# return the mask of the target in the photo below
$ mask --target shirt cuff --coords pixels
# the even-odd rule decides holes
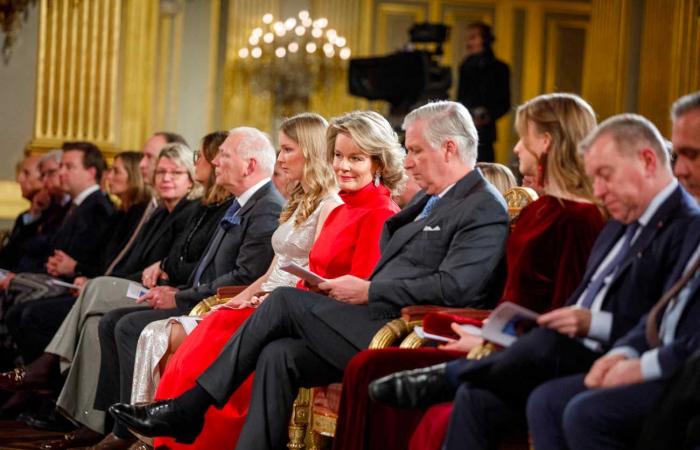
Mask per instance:
[[[662,371],[661,366],[659,361],[658,348],[650,350],[643,353],[640,359],[641,368],[642,376],[645,381],[650,381],[658,379],[662,377]]]
[[[607,352],[606,356],[618,355],[622,355],[630,359],[634,359],[639,358],[639,354],[637,350],[630,346],[619,346],[621,347],[616,347]]]
[[[40,216],[41,215],[36,215],[36,216],[29,212],[26,212],[22,214],[22,221],[23,225],[28,225],[36,221]]]
[[[589,331],[587,337],[594,339],[601,342],[609,342],[612,326],[613,313],[603,311],[591,311],[591,321]]]

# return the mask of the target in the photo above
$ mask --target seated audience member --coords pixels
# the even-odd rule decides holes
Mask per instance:
[[[219,184],[236,196],[220,223],[186,284],[179,286],[157,286],[137,300],[149,306],[125,307],[111,311],[101,319],[99,327],[99,341],[102,355],[94,408],[104,411],[118,401],[130,401],[135,353],[139,337],[145,326],[154,321],[187,313],[200,301],[216,293],[217,288],[230,285],[248,285],[264,274],[273,257],[271,237],[278,224],[278,218],[284,201],[271,183],[271,177],[275,161],[275,151],[266,135],[255,128],[241,127],[230,131],[213,162]],[[114,448],[128,447],[134,441],[126,427],[116,424],[112,431],[99,445],[108,445]]]
[[[47,263],[48,272],[52,275],[72,278],[78,275],[92,276],[103,273],[108,269],[108,265],[115,259],[143,215],[151,199],[150,193],[145,189],[138,166],[142,155],[132,152],[126,152],[116,156],[113,167],[108,171],[107,178],[111,192],[121,200],[120,207],[107,227],[102,245],[95,249],[100,258],[93,264],[88,264],[77,261],[61,250],[57,250]],[[16,344],[22,351],[23,360],[27,363],[33,361],[42,354],[75,301],[75,297],[69,294],[42,298],[22,304],[22,309],[15,308],[8,317]]]
[[[106,172],[105,180],[108,192],[119,199],[119,205],[105,235],[104,244],[98,250],[99,257],[96,264],[90,265],[77,261],[60,250],[47,262],[47,271],[53,276],[70,278],[85,277],[90,278],[107,273],[111,273],[110,266],[115,265],[120,261],[119,254],[129,248],[128,243],[135,234],[136,228],[150,217],[154,201],[150,186],[145,185],[139,166],[143,155],[137,152],[125,151],[115,156],[114,163]]]
[[[40,157],[36,155],[28,155],[17,165],[16,176],[23,198],[31,202],[30,209],[19,214],[10,233],[0,251],[0,269],[17,272],[19,260],[24,251],[24,246],[38,234],[41,219],[43,212],[50,204],[50,198],[48,194],[43,188],[39,166]],[[0,298],[0,370],[6,370],[7,366],[11,368],[14,357],[13,344],[7,330],[4,318],[4,308],[9,306]],[[0,279],[0,283],[4,284],[0,291],[4,291],[7,285]],[[3,273],[0,278],[4,278]]]
[[[72,303],[70,311],[40,357],[24,368],[18,368],[11,372],[0,374],[0,389],[20,391],[27,390],[43,390],[52,385],[59,373],[59,361],[61,372],[70,369],[68,380],[75,379],[79,384],[91,379],[85,372],[80,377],[71,378],[72,374],[80,372],[82,367],[90,367],[98,357],[89,351],[94,347],[99,317],[114,304],[133,304],[134,300],[124,295],[131,280],[139,280],[143,268],[166,255],[174,240],[188,224],[192,210],[190,201],[186,197],[194,184],[192,177],[192,152],[181,144],[167,144],[158,160],[158,170],[175,170],[190,167],[185,173],[189,175],[163,181],[158,179],[154,188],[163,206],[156,209],[137,235],[131,248],[113,268],[110,277],[99,277],[85,283],[77,299],[68,297],[67,301]],[[57,402],[68,413],[79,407],[79,420],[88,421],[90,415],[83,413],[92,409],[92,399],[88,405],[82,402],[82,396],[70,397],[63,405],[63,394]],[[118,291],[119,285],[123,289],[119,294],[119,300],[115,300],[113,291]],[[70,391],[76,393],[65,385],[63,392]],[[119,276],[132,278],[123,279]]]
[[[508,167],[498,163],[483,162],[479,162],[474,166],[481,171],[483,176],[502,194],[504,194],[510,189],[517,186],[517,182],[512,172]]]
[[[16,180],[20,188],[22,197],[31,203],[30,208],[18,215],[7,241],[0,251],[0,268],[11,271],[17,271],[17,265],[22,249],[22,245],[26,239],[36,234],[38,223],[43,211],[48,207],[50,198],[43,188],[39,166],[40,156],[36,155],[27,155],[17,166]]]
[[[58,174],[63,191],[72,198],[72,202],[61,225],[51,237],[47,245],[42,247],[40,252],[36,254],[34,259],[39,264],[35,266],[37,272],[45,273],[48,258],[60,251],[86,264],[94,264],[98,258],[93,251],[102,238],[104,231],[108,227],[113,210],[112,205],[97,183],[106,167],[105,161],[99,149],[90,142],[67,142],[62,145],[63,150]],[[15,274],[10,272],[4,282],[9,282],[9,291],[16,291],[15,296],[21,296],[22,292],[33,290],[31,281],[22,281],[21,277],[15,280]]]
[[[282,448],[285,444],[292,404],[299,387],[327,384],[341,380],[343,370],[352,356],[368,345],[373,335],[389,320],[398,316],[403,306],[422,303],[490,307],[494,301],[492,281],[497,278],[495,270],[502,258],[508,224],[503,198],[474,168],[476,157],[476,130],[467,110],[459,103],[443,101],[429,104],[410,113],[404,121],[408,153],[404,165],[427,192],[417,195],[410,204],[386,222],[381,242],[381,256],[368,281],[352,275],[332,277],[317,286],[322,293],[308,292],[290,288],[278,288],[266,299],[228,341],[217,358],[197,380],[193,388],[174,399],[143,406],[117,405],[111,412],[127,426],[139,433],[153,436],[166,435],[191,443],[201,431],[204,415],[211,405],[222,407],[254,370],[256,374],[248,416],[236,447],[242,449]],[[362,181],[352,169],[360,160],[344,155],[344,146],[350,139],[341,133],[336,141],[334,158],[340,165],[339,182],[348,186]],[[328,252],[352,237],[344,235],[342,240],[320,246],[319,251]]]
[[[389,199],[391,191],[402,186],[404,179],[403,152],[395,134],[385,119],[374,112],[353,112],[332,120],[326,134],[325,126],[316,128],[313,148],[305,141],[295,144],[295,140],[311,133],[283,125],[280,135],[282,167],[286,168],[287,179],[298,181],[303,169],[306,174],[296,191],[305,198],[326,185],[321,193],[336,185],[336,177],[341,190],[342,206],[338,206],[337,196],[333,195],[330,202],[320,214],[314,233],[308,233],[304,241],[300,240],[301,229],[286,239],[289,249],[299,256],[300,242],[305,242],[306,251],[303,257],[293,261],[328,279],[348,274],[364,278],[369,276],[379,256],[379,242],[384,222],[398,211],[398,207]],[[261,290],[258,282],[218,310],[210,315],[177,352],[167,370],[158,390],[158,398],[171,398],[193,387],[198,376],[212,363],[228,340],[259,303],[250,296]],[[239,434],[246,417],[251,394],[252,376],[230,398],[223,410],[212,408],[207,412],[202,432],[191,446],[176,443],[171,439],[156,439],[155,446],[164,445],[170,448],[235,448]],[[301,145],[307,155],[305,165],[287,154],[293,145]],[[289,286],[297,285],[295,277],[284,276]],[[276,264],[288,264],[289,258],[282,254]],[[319,186],[308,193],[300,189],[311,185]],[[280,271],[277,267],[271,276]],[[294,165],[301,166],[293,171]]]
[[[618,339],[626,334],[653,305],[660,296],[678,259],[678,254],[689,225],[697,217],[699,210],[694,201],[678,184],[671,172],[670,163],[660,135],[651,122],[638,115],[624,114],[607,119],[581,142],[586,171],[593,183],[594,194],[601,200],[613,218],[602,231],[592,250],[583,282],[569,299],[570,307],[560,308],[540,316],[538,322],[541,326],[522,336],[508,348],[479,360],[456,360],[449,363],[395,374],[372,383],[369,392],[374,399],[397,406],[425,406],[455,397],[444,446],[448,448],[493,448],[503,434],[523,423],[526,397],[540,384],[552,379],[588,370],[596,359]]]
[[[636,441],[644,448],[688,448],[700,445],[700,434],[686,440],[686,430],[693,416],[698,416],[697,376],[682,375],[676,381],[672,378],[700,348],[700,222],[696,221],[687,228],[687,236],[677,256],[678,263],[663,295],[647,316],[606,354],[598,359],[588,373],[559,379],[543,384],[531,394],[526,414],[537,449],[631,448]],[[673,171],[690,193],[697,195],[700,184],[700,169],[696,158],[700,151],[700,92],[679,99],[674,105],[672,114],[673,122],[672,142],[677,158]],[[675,382],[677,386],[675,396],[673,389],[665,390]],[[696,400],[692,402],[686,392],[693,392]]]
[[[501,302],[510,301],[541,313],[563,306],[582,279],[591,249],[605,222],[595,202],[591,185],[585,173],[582,160],[577,151],[577,145],[596,125],[595,114],[589,105],[579,97],[568,94],[552,94],[537,97],[520,106],[516,113],[516,129],[520,138],[514,149],[521,173],[538,181],[541,197],[523,209],[508,239],[506,257],[508,275]],[[365,351],[355,357],[346,370],[337,430],[334,444],[336,449],[377,448],[404,448],[419,418],[415,411],[395,411],[383,405],[368,402],[367,388],[369,381],[397,370],[424,366],[454,359],[455,351],[465,354],[484,340],[470,334],[454,323],[452,329],[460,339],[437,349],[404,350],[390,349]],[[446,429],[451,404],[441,404],[429,409],[413,438],[412,448],[439,448]],[[389,421],[408,425],[391,433],[379,431],[390,428]],[[480,168],[486,174],[492,163],[480,163],[488,166]],[[506,186],[514,181],[503,175]],[[502,184],[496,177],[495,185]]]

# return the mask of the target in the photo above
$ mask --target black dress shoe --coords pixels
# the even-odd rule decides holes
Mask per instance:
[[[204,416],[194,417],[186,411],[181,411],[174,400],[166,400],[144,405],[133,405],[121,403],[110,406],[109,411],[112,416],[123,423],[130,429],[139,434],[150,437],[167,436],[173,437],[178,442],[186,444],[192,444],[203,429]]]
[[[425,408],[432,405],[454,399],[456,388],[449,383],[445,372],[446,364],[444,363],[424,368],[398,372],[374,381],[369,385],[369,395],[372,400],[399,408]]]

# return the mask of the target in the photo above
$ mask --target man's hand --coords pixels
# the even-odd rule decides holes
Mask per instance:
[[[8,272],[6,276],[6,277],[1,280],[0,281],[0,290],[3,291],[7,290],[10,284],[10,283],[15,276],[15,273],[9,272]]]
[[[609,388],[639,383],[643,381],[643,377],[641,369],[641,360],[637,358],[620,361],[608,370],[602,382],[601,387]]]
[[[626,360],[626,356],[621,354],[615,354],[613,355],[606,355],[597,359],[589,371],[584,379],[584,384],[589,388],[598,388],[603,387],[603,381],[610,370],[617,364]]]
[[[50,195],[46,189],[40,189],[32,198],[30,209],[30,213],[35,217],[36,217],[40,214],[49,206],[51,199]]]
[[[562,334],[572,337],[583,337],[587,335],[590,328],[591,320],[591,312],[587,309],[571,306],[557,309],[541,315],[537,321],[539,325],[552,329]]]
[[[75,259],[60,250],[56,250],[53,256],[49,257],[46,265],[48,273],[53,276],[72,276],[75,274],[75,270],[77,263]]]
[[[474,348],[478,347],[484,343],[484,339],[479,336],[472,335],[461,327],[458,323],[452,323],[451,328],[455,333],[459,335],[459,339],[440,346],[439,348],[447,350],[454,350],[466,353],[470,352]]]
[[[152,289],[144,295],[136,300],[136,303],[146,302],[150,306],[155,309],[171,309],[176,307],[175,295],[178,291],[178,289],[170,286],[159,286]]]
[[[366,280],[350,275],[346,275],[318,284],[319,289],[326,292],[327,295],[341,302],[351,304],[367,304],[370,282]]]

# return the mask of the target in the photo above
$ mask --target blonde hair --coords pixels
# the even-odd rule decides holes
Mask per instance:
[[[335,142],[338,134],[342,133],[350,137],[357,146],[377,163],[382,182],[392,193],[400,192],[407,180],[403,165],[405,154],[396,134],[387,120],[379,114],[373,111],[354,111],[332,119],[326,134],[328,163],[332,164],[335,148]]]
[[[510,189],[517,186],[517,182],[513,173],[507,166],[498,163],[482,162],[477,162],[475,166],[476,168],[480,169],[484,177],[488,181],[502,194],[504,194]]]
[[[304,159],[304,167],[301,181],[288,190],[289,194],[289,199],[286,206],[280,215],[280,223],[287,222],[297,210],[294,227],[301,225],[318,207],[323,198],[336,189],[336,181],[331,167],[327,162],[325,156],[325,138],[327,122],[322,116],[314,113],[303,113],[284,120],[280,126],[280,131],[300,146]],[[308,189],[303,189],[302,184]]]
[[[548,184],[548,190],[571,195],[578,198],[594,201],[591,182],[585,173],[582,159],[578,151],[578,145],[596,125],[595,113],[589,104],[577,95],[560,93],[537,96],[517,108],[515,126],[520,136],[526,136],[528,124],[532,124],[537,132],[541,134],[548,133],[551,139],[550,151],[538,159],[541,165],[542,173],[538,173],[543,185]]]
[[[183,143],[169,143],[162,147],[156,162],[156,164],[163,158],[167,158],[183,167],[187,172],[188,177],[192,185],[192,187],[187,197],[189,199],[196,199],[202,197],[203,189],[200,183],[195,180],[195,171],[193,159],[194,158],[194,154],[190,148]]]

